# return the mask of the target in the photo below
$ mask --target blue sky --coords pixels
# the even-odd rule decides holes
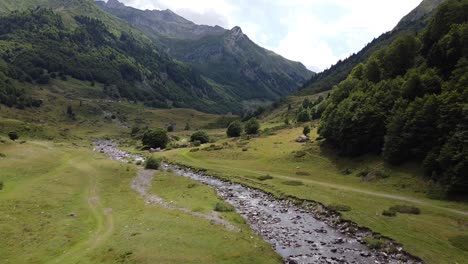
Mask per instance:
[[[235,26],[240,26],[247,35],[258,44],[279,54],[289,59],[301,62],[310,69],[320,71],[358,51],[374,38],[392,29],[400,19],[418,5],[423,0],[196,0],[119,0],[128,5],[141,9],[169,9],[198,24],[217,25],[230,29]]]

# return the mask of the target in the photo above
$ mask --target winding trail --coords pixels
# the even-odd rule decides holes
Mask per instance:
[[[305,183],[327,187],[345,191],[354,192],[371,196],[390,199],[394,200],[407,202],[416,204],[436,209],[442,210],[464,216],[468,216],[468,211],[459,210],[435,205],[425,201],[414,198],[405,197],[405,196],[389,194],[365,190],[353,187],[346,186],[332,183],[324,182],[311,179],[307,179],[301,178],[300,180]],[[236,167],[235,170],[237,171],[244,172],[261,176],[268,174],[274,177],[286,180],[298,180],[298,178],[270,172],[271,171],[254,170]],[[185,159],[193,163],[197,164],[201,164],[201,161],[191,156],[189,152],[184,152],[182,155]],[[226,170],[227,166],[217,164],[212,162],[209,166]]]
[[[153,180],[157,171],[153,170],[148,170],[140,169],[138,172],[136,177],[132,180],[131,184],[131,188],[139,194],[145,201],[146,205],[157,205],[170,210],[177,210],[182,212],[196,217],[203,218],[213,223],[223,226],[228,230],[236,232],[240,232],[240,229],[221,217],[217,212],[213,212],[209,214],[206,214],[198,212],[194,212],[188,208],[178,207],[174,204],[170,203],[158,196],[154,194],[149,193],[149,189],[151,188]]]
[[[104,208],[101,202],[98,190],[95,171],[91,166],[87,165],[77,167],[70,163],[70,166],[72,166],[76,169],[83,172],[83,175],[88,175],[89,183],[86,193],[86,203],[94,219],[96,227],[92,232],[91,236],[86,240],[82,241],[56,258],[48,262],[51,264],[68,262],[79,262],[83,257],[86,254],[99,246],[109,238],[112,234],[114,229],[114,225],[112,213],[112,208]]]

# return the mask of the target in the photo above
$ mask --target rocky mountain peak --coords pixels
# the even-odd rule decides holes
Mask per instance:
[[[125,5],[117,0],[108,0],[107,5],[112,8],[118,8],[125,7]]]

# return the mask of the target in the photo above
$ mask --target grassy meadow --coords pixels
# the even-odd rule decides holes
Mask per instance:
[[[312,143],[304,145],[294,141],[302,132],[302,128],[279,130],[273,135],[246,140],[238,139],[228,139],[217,142],[216,145],[224,146],[222,150],[212,151],[202,150],[210,144],[201,147],[199,151],[188,149],[171,150],[162,155],[170,161],[207,170],[211,174],[266,190],[281,196],[290,195],[298,198],[318,201],[327,205],[345,205],[351,207],[351,211],[343,212],[344,217],[402,243],[405,249],[431,263],[464,263],[468,257],[468,252],[452,241],[468,236],[468,204],[427,199],[428,183],[422,178],[418,166],[411,164],[396,168],[385,166],[378,157],[364,157],[356,159],[346,159],[339,157],[322,147],[315,140],[318,136],[315,128],[311,135]],[[397,214],[395,218],[383,216],[382,212],[396,205],[409,205],[418,207],[422,212],[418,215]],[[265,180],[263,176],[272,176],[272,179]],[[367,177],[359,176],[366,171]]]
[[[280,259],[266,242],[256,235],[251,233],[248,227],[236,213],[222,213],[222,217],[240,228],[241,232],[230,231],[203,218],[180,212],[146,205],[141,197],[130,188],[130,181],[136,176],[136,168],[130,165],[109,161],[105,157],[86,148],[46,141],[33,141],[22,144],[16,143],[0,143],[0,151],[5,157],[0,159],[0,180],[3,184],[3,189],[0,193],[0,206],[2,213],[0,217],[2,263],[253,263],[279,263]],[[211,212],[219,199],[213,190],[183,178],[162,174],[156,176],[151,192],[175,201],[179,206],[202,212]]]
[[[93,153],[91,142],[99,137],[120,140],[124,149],[149,155],[136,148],[140,143],[130,139],[130,130],[120,124],[165,128],[170,124],[176,124],[175,131],[170,134],[184,144],[195,130],[218,125],[222,117],[186,109],[149,109],[140,104],[103,100],[101,85],[89,86],[71,79],[67,82],[54,80],[52,85],[45,87],[24,87],[33,90],[45,101],[41,108],[22,110],[0,107],[0,186],[0,219],[2,263],[280,263],[281,259],[274,253],[271,247],[250,231],[238,214],[231,212],[222,213],[221,217],[243,231],[239,232],[230,231],[205,219],[180,211],[145,205],[143,199],[130,188],[130,182],[136,175],[136,166],[110,161],[100,153]],[[189,148],[175,149],[158,154],[169,161],[207,170],[211,174],[268,191],[278,195],[314,200],[332,206],[348,206],[352,209],[342,213],[344,217],[402,243],[405,249],[429,263],[465,263],[468,258],[468,204],[428,199],[429,183],[422,177],[420,169],[413,163],[398,167],[387,167],[379,157],[367,156],[355,159],[346,159],[321,146],[317,140],[316,123],[312,123],[311,143],[299,144],[294,141],[303,132],[301,127],[272,131],[257,138],[227,139],[223,128],[206,130],[215,142],[203,145],[199,149]],[[210,214],[220,200],[212,189],[169,173],[157,173],[150,191],[181,208],[197,213]],[[261,120],[263,129],[281,126],[287,113],[283,106]],[[420,215],[398,214],[394,217],[383,216],[381,212],[397,205],[412,205],[422,210]],[[287,101],[295,112],[304,98],[292,97]],[[17,131],[21,137],[15,143],[5,137],[9,131]],[[68,106],[72,107],[76,118],[71,118],[66,114]],[[206,150],[212,143],[221,148]],[[184,131],[186,123],[190,125],[190,131]]]

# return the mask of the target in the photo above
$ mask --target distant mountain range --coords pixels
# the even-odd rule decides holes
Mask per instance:
[[[132,26],[140,30],[164,48],[166,52],[173,57],[190,65],[200,72],[213,85],[226,92],[229,97],[244,100],[266,99],[273,100],[286,95],[294,91],[314,74],[300,63],[288,60],[276,54],[257,45],[246,36],[238,26],[230,30],[217,26],[198,25],[180,16],[169,10],[141,10],[126,6],[117,0],[110,0],[106,2],[98,0],[97,4],[104,10],[126,21]]]
[[[8,88],[0,87],[0,98],[10,105],[23,105],[31,99],[19,101],[19,91],[13,92],[14,81],[29,82],[46,85],[50,77],[67,76],[83,81],[102,83],[105,87],[105,93],[109,98],[137,101],[156,107],[179,107],[192,108],[206,112],[225,113],[230,112],[241,114],[252,104],[274,101],[298,89],[312,74],[302,64],[290,61],[256,45],[238,28],[227,30],[222,28],[197,25],[169,11],[144,11],[126,7],[118,1],[98,2],[91,0],[0,0],[0,13],[3,19],[0,67],[2,81],[6,83]],[[46,12],[37,8],[51,9]]]
[[[306,95],[330,90],[346,78],[354,67],[360,63],[365,62],[370,56],[374,52],[382,47],[388,45],[399,36],[405,33],[410,33],[414,34],[419,32],[425,28],[429,20],[435,9],[448,0],[423,0],[421,4],[404,17],[392,31],[382,34],[379,38],[375,39],[360,51],[357,53],[344,60],[341,60],[330,68],[320,73],[315,75],[300,89],[299,94]]]

